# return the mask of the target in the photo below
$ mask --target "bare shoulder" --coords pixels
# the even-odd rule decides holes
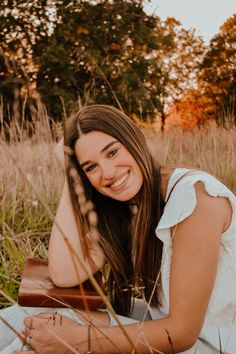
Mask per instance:
[[[197,204],[192,216],[200,221],[204,224],[207,219],[212,217],[216,223],[219,223],[219,228],[222,224],[222,232],[226,231],[230,224],[232,217],[232,208],[229,201],[226,197],[213,197],[208,194],[206,190],[203,182],[199,181],[195,185]],[[161,188],[164,200],[166,195],[167,191],[168,184],[171,177],[176,168],[181,167],[174,165],[166,165],[161,168]]]
[[[209,216],[213,216],[217,223],[217,220],[222,223],[222,233],[226,230],[230,223],[232,216],[232,208],[229,201],[226,197],[213,197],[208,194],[203,183],[199,181],[195,185],[196,194],[197,202],[196,213],[206,214],[209,218]]]

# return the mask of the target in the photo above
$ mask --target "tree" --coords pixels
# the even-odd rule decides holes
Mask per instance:
[[[158,43],[154,34],[157,18],[146,15],[142,7],[142,1],[129,1],[119,0],[114,2],[106,1],[100,1],[95,4],[86,1],[61,9],[58,14],[61,20],[50,39],[50,44],[41,59],[37,84],[39,89],[49,106],[52,97],[56,98],[58,103],[63,99],[66,103],[66,108],[68,112],[79,97],[84,102],[88,100],[115,105],[129,113],[135,113],[142,117],[152,117],[154,113],[156,94],[152,92],[148,92],[144,85],[149,76],[149,62],[147,56],[152,50],[158,48]],[[55,115],[55,107],[51,107]]]
[[[35,81],[38,69],[37,66],[38,61],[37,59],[43,47],[47,46],[47,40],[55,17],[51,9],[53,0],[35,0],[33,3],[25,0],[2,0],[0,3],[0,14],[1,18],[0,25],[0,81],[1,109],[3,113],[1,119],[2,126],[4,119],[5,126],[10,124],[11,120],[15,120],[19,127],[23,127],[25,120],[31,120],[30,105],[34,104],[34,100],[31,96],[31,89]]]
[[[169,113],[170,108],[174,102],[178,102],[185,94],[188,90],[197,86],[197,78],[199,70],[199,64],[202,60],[205,49],[202,38],[195,35],[195,30],[186,30],[182,28],[180,22],[173,18],[167,18],[157,29],[161,44],[160,49],[154,52],[151,61],[153,68],[153,85],[159,86],[158,101],[157,107],[161,118],[161,129],[164,131],[165,121]]]
[[[191,89],[186,91],[179,101],[177,101],[171,106],[166,122],[166,126],[169,128],[181,127],[182,129],[189,130],[193,129],[195,127],[200,127],[210,120],[215,120],[215,116],[212,111],[211,103],[206,95],[203,94],[200,90],[196,89]]]
[[[148,15],[143,11],[143,0],[99,0],[95,1],[81,0],[40,0],[30,3],[26,0],[4,0],[0,6],[4,18],[0,32],[0,41],[11,44],[4,47],[8,56],[14,55],[14,59],[28,76],[29,80],[29,91],[34,82],[50,115],[55,119],[61,120],[63,115],[69,114],[81,104],[92,102],[111,104],[116,106],[123,110],[131,116],[136,116],[145,121],[150,121],[158,115],[161,117],[163,129],[170,104],[179,99],[188,88],[194,86],[197,70],[197,66],[204,50],[201,39],[195,35],[194,31],[189,31],[182,29],[180,23],[171,17],[163,22],[156,16]]]
[[[60,114],[62,97],[66,104],[66,110],[70,111],[79,97],[84,102],[93,101],[115,105],[124,110],[130,115],[134,114],[145,120],[151,119],[160,113],[162,119],[162,127],[164,128],[165,117],[170,103],[179,98],[186,88],[191,87],[196,80],[197,65],[202,58],[203,44],[201,38],[195,36],[194,31],[183,30],[177,20],[169,18],[163,23],[157,16],[148,16],[144,13],[142,1],[129,1],[119,0],[115,2],[105,1],[97,1],[95,5],[86,1],[79,4],[74,4],[66,8],[61,8],[59,25],[55,29],[49,45],[41,60],[39,75],[38,86],[49,107],[51,98],[59,104],[52,106],[54,116]],[[47,91],[47,97],[43,93]]]
[[[1,48],[5,55],[19,62],[19,65],[26,69],[29,77],[33,80],[36,76],[33,76],[37,71],[35,66],[36,56],[40,56],[41,52],[43,46],[47,46],[47,39],[53,27],[54,21],[56,20],[55,15],[54,0],[36,0],[32,2],[24,0],[2,0],[0,4],[0,14],[1,18],[0,25],[0,42]],[[30,74],[32,72],[32,78]]]
[[[213,111],[217,111],[218,115],[218,121],[222,121],[223,124],[226,124],[226,115],[221,112],[230,112],[234,119],[234,123],[236,123],[236,108],[235,104],[236,94],[236,35],[235,37],[236,29],[236,13],[221,26],[219,34],[218,34],[211,40],[209,48],[205,56],[201,66],[201,70],[199,82],[203,91],[211,101]]]

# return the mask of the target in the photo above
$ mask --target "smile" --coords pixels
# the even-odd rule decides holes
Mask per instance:
[[[114,183],[110,185],[110,188],[116,188],[120,186],[121,184],[125,182],[128,177],[129,173],[127,173],[118,180]]]

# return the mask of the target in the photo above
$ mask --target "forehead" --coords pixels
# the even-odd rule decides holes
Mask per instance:
[[[75,153],[77,158],[79,162],[92,159],[96,154],[100,154],[104,147],[106,147],[110,142],[114,141],[118,140],[117,139],[110,135],[99,131],[93,131],[86,134],[82,134],[75,144]]]

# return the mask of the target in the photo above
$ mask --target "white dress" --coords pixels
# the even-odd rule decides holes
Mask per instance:
[[[164,212],[156,229],[156,236],[163,241],[163,251],[161,276],[162,288],[162,306],[159,312],[156,308],[151,308],[150,312],[152,319],[157,319],[161,317],[165,317],[169,311],[169,280],[172,249],[172,242],[170,228],[191,215],[196,205],[196,196],[194,184],[199,181],[203,182],[205,189],[209,195],[213,196],[226,197],[231,204],[233,213],[230,225],[226,231],[222,234],[221,239],[219,261],[215,283],[211,297],[203,326],[200,333],[199,338],[204,340],[215,348],[220,350],[220,340],[223,354],[229,353],[236,354],[236,250],[236,197],[226,186],[209,174],[199,171],[195,171],[182,168],[177,168],[173,173],[168,184],[167,197],[171,190],[170,197],[165,207]],[[199,286],[202,284],[199,279]]]

